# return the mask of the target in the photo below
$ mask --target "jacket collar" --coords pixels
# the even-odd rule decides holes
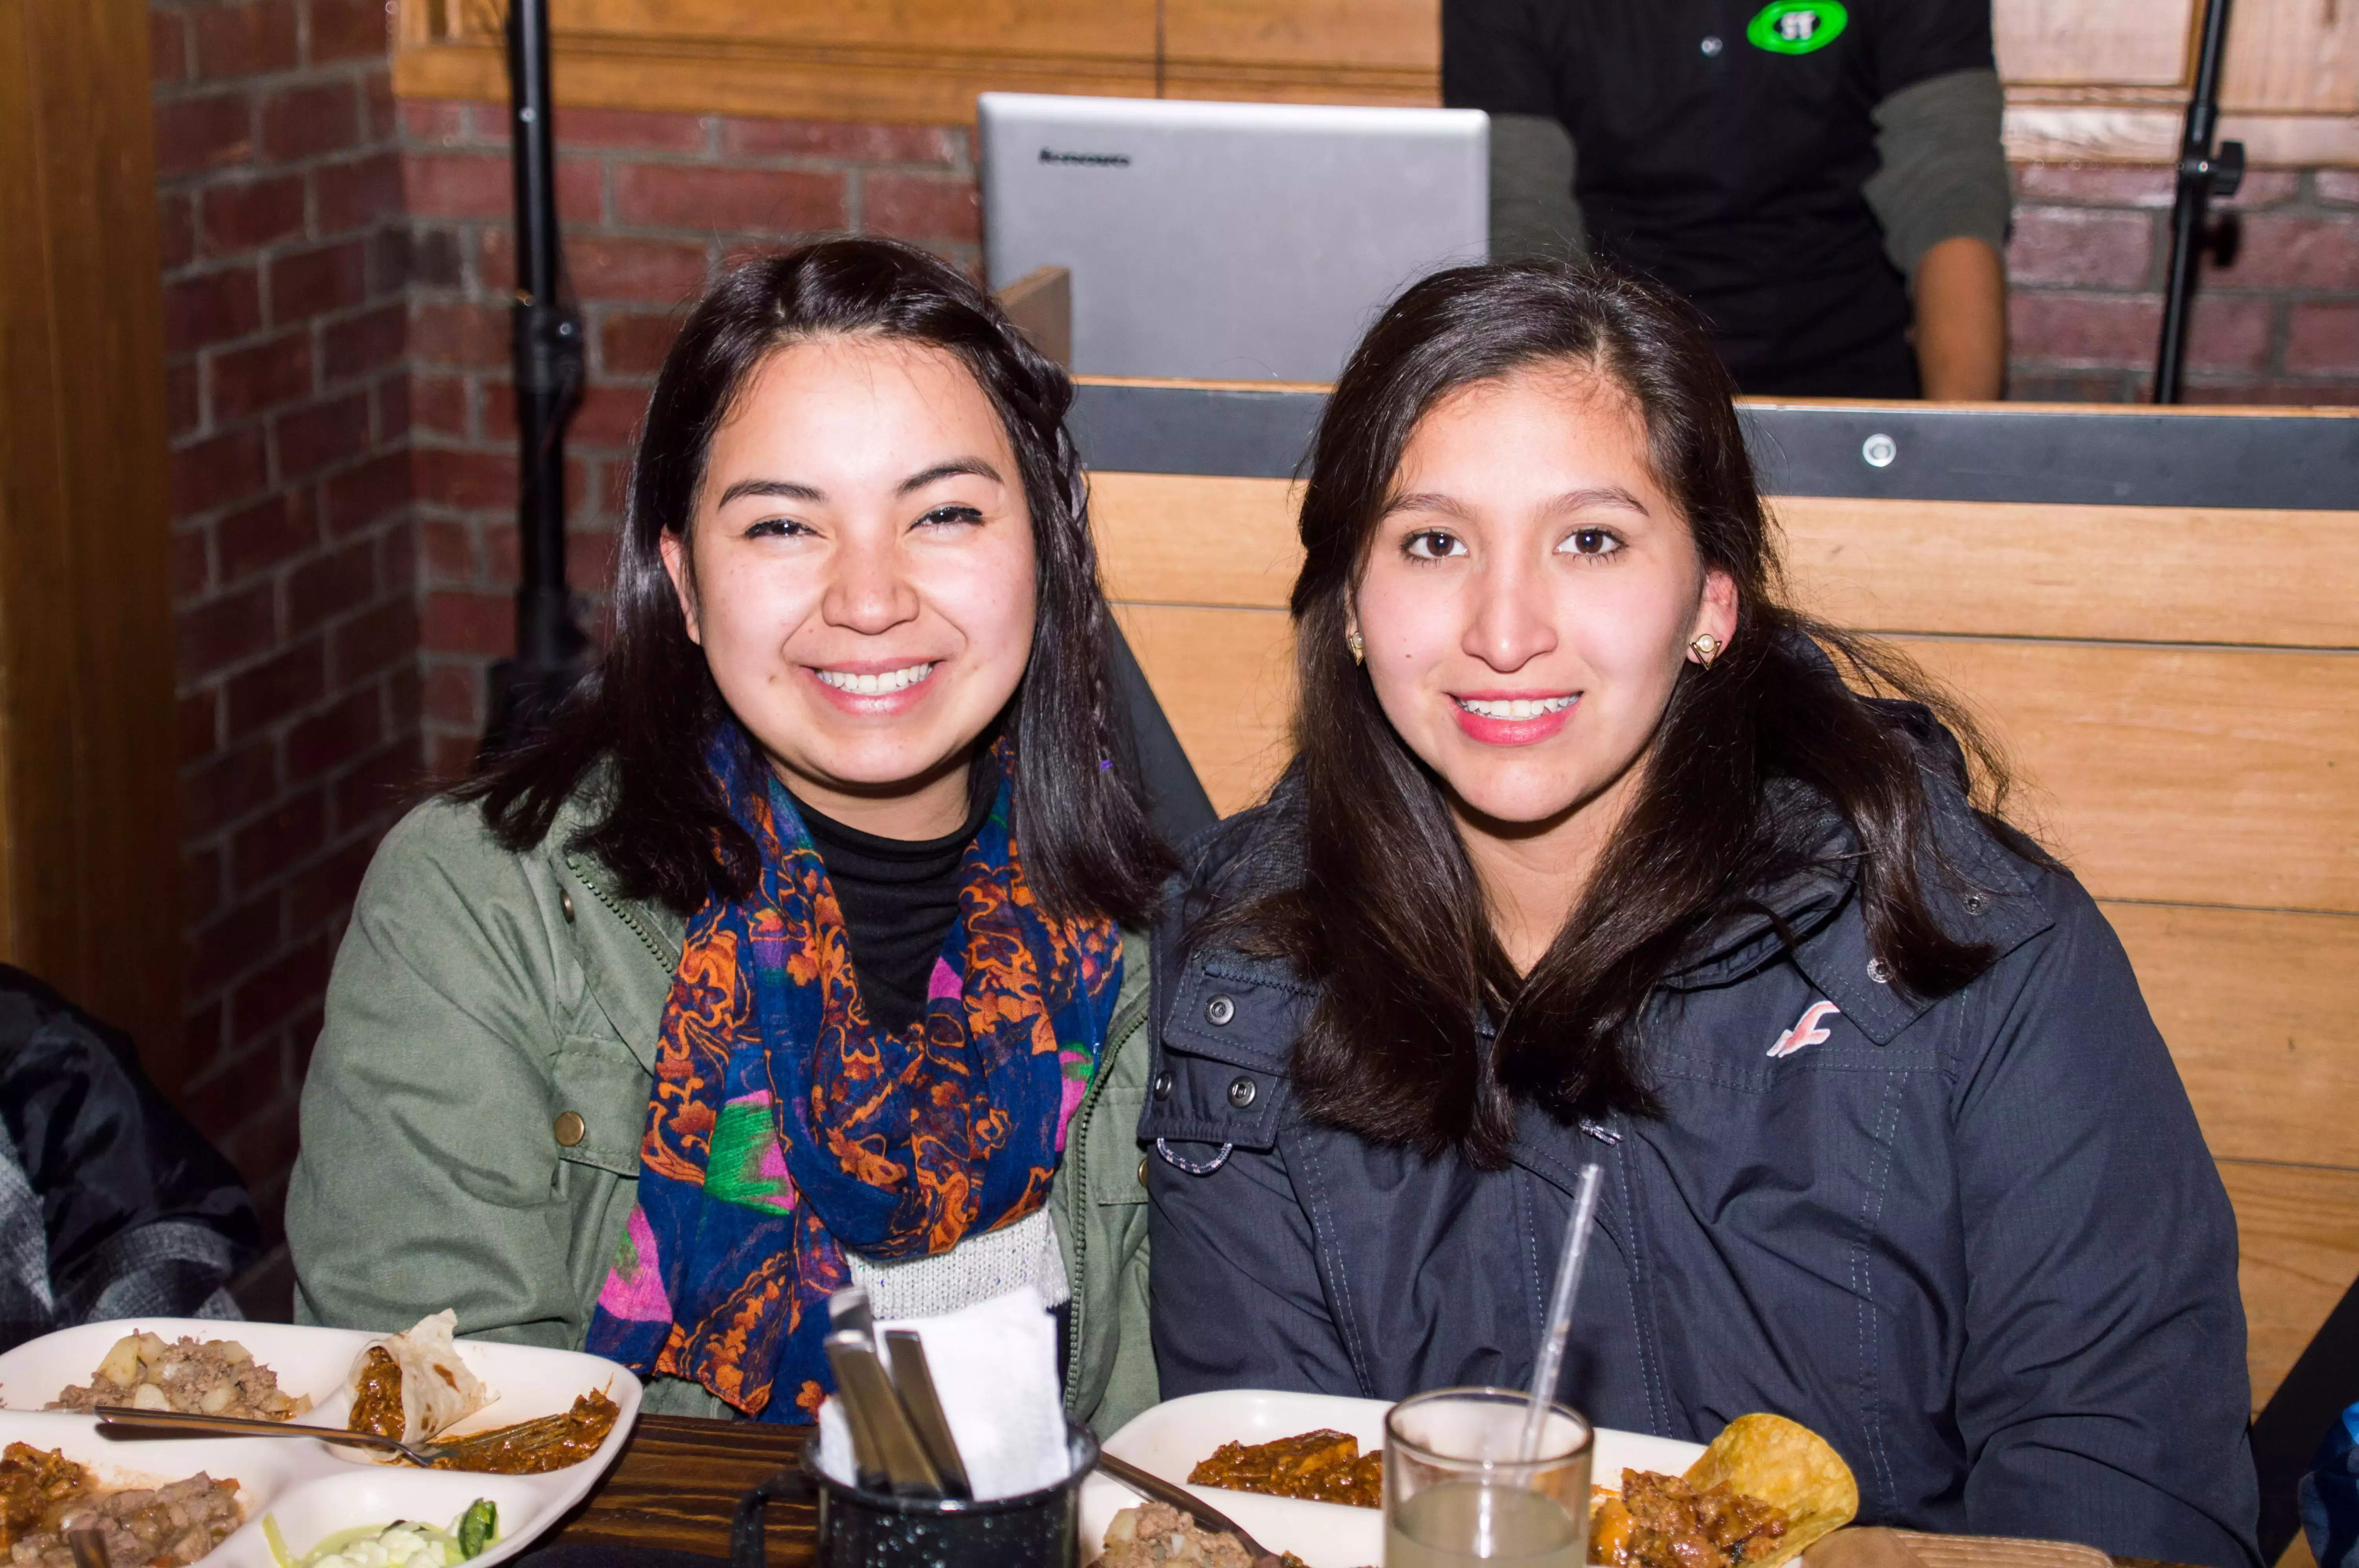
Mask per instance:
[[[1934,1004],[1895,985],[1873,956],[1854,872],[1857,838],[1850,826],[1824,804],[1790,799],[1785,805],[1815,810],[1820,819],[1820,848],[1814,864],[1756,892],[1751,904],[1704,935],[1695,954],[1665,979],[1667,989],[1690,992],[1727,985],[1788,958],[1877,1044],[1885,1044]],[[2017,857],[2006,852],[1951,779],[1930,773],[1927,782],[1934,838],[1956,874],[1949,876],[1931,864],[1922,869],[1925,894],[1936,919],[1952,937],[1990,946],[1995,962],[2053,924]]]

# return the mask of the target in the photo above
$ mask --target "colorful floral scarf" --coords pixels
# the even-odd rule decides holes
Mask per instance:
[[[589,1329],[588,1346],[637,1370],[693,1379],[742,1412],[776,1422],[810,1422],[825,1390],[826,1300],[849,1281],[844,1249],[887,1260],[941,1253],[968,1235],[1016,1221],[1044,1206],[1070,1120],[1094,1070],[1120,980],[1119,934],[1109,919],[1052,922],[1033,901],[1008,825],[1010,769],[1003,744],[984,763],[999,774],[995,806],[962,861],[959,914],[933,971],[925,1016],[897,1036],[873,1027],[857,992],[844,924],[821,861],[786,793],[735,725],[725,725],[707,755],[733,813],[760,849],[758,889],[742,903],[711,899],[690,923],[662,1024],[636,1202]]]

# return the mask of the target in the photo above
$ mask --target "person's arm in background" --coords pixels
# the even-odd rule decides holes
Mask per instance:
[[[1558,117],[1542,31],[1527,0],[1444,0],[1441,16],[1443,101],[1446,107],[1482,109],[1489,114],[1489,259],[1495,262],[1534,256],[1585,261],[1587,254],[1581,217],[1574,195],[1575,151],[1570,133]]]
[[[1970,68],[1916,82],[1886,98],[1875,110],[1881,168],[1863,189],[1885,232],[1886,254],[1910,281],[1915,306],[1915,341],[1925,396],[1937,400],[1991,400],[2002,394],[2006,355],[2004,249],[2010,213],[2010,195],[2000,132],[2003,98],[1995,70]]]
[[[1919,260],[1914,280],[1914,343],[1924,396],[1933,401],[1994,401],[2003,396],[2006,368],[2006,283],[2003,256],[1987,240],[1969,235],[1954,235],[1934,243]]]
[[[1936,400],[1992,400],[2003,395],[2006,344],[2004,257],[2010,216],[2008,177],[2001,135],[2004,100],[1993,53],[1991,0],[1909,0],[1880,8],[1873,59],[1878,101],[1873,112],[1880,168],[1862,191],[1884,232],[1886,255],[1908,281],[1914,301],[1914,338],[1924,395]]]

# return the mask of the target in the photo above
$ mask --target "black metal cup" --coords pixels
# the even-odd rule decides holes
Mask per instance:
[[[1078,1505],[1082,1484],[1097,1464],[1098,1442],[1087,1426],[1069,1422],[1070,1475],[1054,1486],[1018,1497],[984,1502],[904,1498],[843,1485],[821,1470],[817,1440],[808,1443],[801,1456],[801,1477],[818,1494],[817,1563],[820,1568],[1077,1568],[1082,1560]],[[732,1530],[732,1568],[764,1568],[763,1504],[782,1494],[783,1474],[741,1499]]]

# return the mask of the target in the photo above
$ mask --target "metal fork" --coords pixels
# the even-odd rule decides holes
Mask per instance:
[[[332,1444],[393,1452],[413,1465],[429,1467],[450,1452],[449,1445],[438,1444],[409,1444],[378,1434],[332,1427],[302,1425],[272,1420],[154,1410],[121,1405],[100,1405],[92,1411],[106,1429],[141,1428],[191,1431],[216,1436],[301,1437]]]

